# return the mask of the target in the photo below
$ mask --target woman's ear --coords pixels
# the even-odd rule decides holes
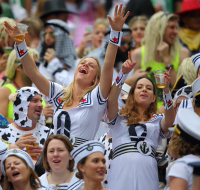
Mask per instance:
[[[152,103],[154,103],[156,99],[156,95],[153,95],[153,99]]]
[[[84,171],[84,165],[83,165],[79,163],[78,164],[77,168],[81,171]]]

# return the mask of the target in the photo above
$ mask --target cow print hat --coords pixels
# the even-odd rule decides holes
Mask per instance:
[[[176,93],[174,97],[174,101],[176,101],[180,96],[184,96],[184,97],[188,98],[188,99],[193,97],[192,90],[192,86],[190,85],[186,85],[188,86],[185,86],[179,89]]]
[[[32,98],[33,97],[38,94],[42,95],[39,90],[33,87],[22,87],[21,89],[17,90],[18,91],[14,93],[9,96],[9,100],[13,102],[14,104],[14,122],[18,125],[22,127],[32,127],[32,120],[29,119],[27,115],[28,113],[28,107]]]

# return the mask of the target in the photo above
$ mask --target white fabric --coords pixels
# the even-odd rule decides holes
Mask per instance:
[[[63,103],[62,104],[58,110],[57,109],[59,105],[60,99],[62,97],[63,93],[63,86],[60,85],[56,83],[50,82],[50,85],[49,96],[44,98],[53,106],[55,112],[53,121],[54,127],[54,134],[56,134],[57,130],[57,119],[58,115],[62,112],[68,112],[71,122],[71,128],[70,135],[73,137],[77,137],[89,140],[93,140],[99,127],[102,116],[106,108],[106,103],[107,99],[104,99],[100,91],[100,87],[99,85],[94,89],[90,92],[85,95],[82,100],[77,107],[72,108],[68,110],[67,111],[62,109]],[[61,126],[63,129],[65,121],[65,117],[61,116]]]
[[[28,52],[28,46],[27,48],[26,44],[25,40],[23,41],[19,44],[17,45],[15,42],[14,46],[16,53],[17,58],[21,60]]]
[[[166,178],[167,184],[165,188],[165,190],[170,190],[170,178],[171,176],[184,179],[188,183],[188,187],[187,190],[191,190],[190,189],[192,185],[193,169],[193,167],[188,165],[188,163],[193,162],[195,162],[200,161],[200,158],[191,154],[192,155],[187,155],[183,157],[178,159],[175,161],[170,163],[166,170]]]
[[[198,53],[192,56],[192,61],[197,71],[198,71],[198,69],[200,65],[200,53]]]
[[[34,129],[28,131],[24,131],[17,129],[14,125],[10,124],[6,127],[2,128],[0,128],[0,135],[2,139],[7,141],[11,143],[15,143],[23,134],[28,133],[30,132],[34,134],[38,132],[40,133],[40,140],[39,144],[42,148],[44,145],[44,143],[47,137],[49,130],[49,128],[45,126],[41,125],[38,122],[36,126]],[[53,132],[53,130],[51,130],[50,133],[51,135]]]
[[[121,46],[121,41],[123,34],[124,33],[120,31],[116,31],[111,28],[110,36],[110,40],[109,41],[113,44],[119,46]]]
[[[66,183],[60,184],[60,189],[65,190],[82,190],[84,186],[84,181],[77,178],[75,175],[76,172],[74,172],[74,174],[70,182],[68,183]],[[42,188],[39,188],[39,190],[55,190],[56,186],[57,185],[51,184],[49,184],[48,181],[47,177],[49,173],[46,173],[39,177],[39,178],[41,182]]]
[[[131,152],[129,153],[123,154],[117,157],[112,161],[111,166],[110,173],[108,177],[108,188],[112,189],[116,189],[121,190],[119,189],[134,190],[142,190],[146,189],[151,190],[159,190],[158,177],[157,163],[154,157],[146,156],[138,152]],[[110,121],[110,127],[109,136],[112,136],[112,144],[113,150],[118,146],[125,143],[130,143],[131,141],[128,130],[130,128],[126,124],[127,120],[122,117],[123,116],[118,115],[116,119]],[[170,133],[162,134],[161,126],[160,123],[164,116],[163,114],[153,115],[153,118],[147,122],[140,122],[146,125],[147,129],[147,135],[145,141],[150,145],[156,150],[158,146],[161,143],[161,139],[165,137],[169,137]],[[144,130],[141,126],[137,126],[136,129],[137,136],[140,136]],[[106,121],[109,122],[106,116],[105,118]],[[128,175],[121,175],[125,173]]]
[[[192,92],[194,98],[198,92],[199,94],[200,92],[200,78],[197,78],[192,84]]]
[[[7,150],[7,146],[6,143],[5,143],[0,140],[0,159],[1,161],[4,155]]]

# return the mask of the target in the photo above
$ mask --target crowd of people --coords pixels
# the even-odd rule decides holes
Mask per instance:
[[[8,2],[0,0],[0,147],[0,189],[7,190],[103,190],[200,190],[200,14],[200,0],[176,0],[172,1],[136,0],[41,0]]]

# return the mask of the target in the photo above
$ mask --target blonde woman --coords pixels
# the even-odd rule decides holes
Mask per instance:
[[[178,16],[168,13],[160,11],[161,12],[156,13],[152,16],[148,22],[145,32],[144,39],[142,47],[135,50],[132,54],[132,59],[136,61],[137,63],[134,69],[134,73],[139,69],[145,70],[149,67],[151,67],[151,71],[148,76],[154,81],[154,76],[153,72],[158,69],[167,69],[172,68],[170,83],[173,86],[176,80],[176,75],[179,66],[183,59],[190,56],[189,51],[185,48],[180,46],[178,36]],[[163,104],[162,97],[162,91],[157,88],[158,102],[158,108]]]
[[[23,54],[17,53],[21,60],[24,68],[27,74],[41,92],[45,95],[47,100],[53,105],[55,111],[54,118],[54,134],[61,134],[69,137],[69,136],[74,138],[74,146],[77,146],[88,140],[94,139],[104,112],[106,108],[106,103],[112,82],[112,77],[114,62],[117,50],[117,46],[119,46],[120,39],[119,35],[122,36],[121,32],[120,32],[125,21],[128,16],[129,12],[124,16],[125,8],[121,3],[120,7],[116,6],[114,20],[109,15],[108,17],[111,27],[112,25],[113,32],[111,35],[111,41],[108,45],[102,73],[99,62],[95,57],[86,57],[80,60],[74,74],[74,79],[68,87],[66,88],[58,84],[48,81],[37,69],[32,58],[30,57],[29,53]],[[5,22],[6,30],[9,35],[14,38],[15,34],[19,33],[18,28],[10,26],[9,24]],[[22,49],[27,53],[25,42],[16,41],[16,46],[18,49]]]

